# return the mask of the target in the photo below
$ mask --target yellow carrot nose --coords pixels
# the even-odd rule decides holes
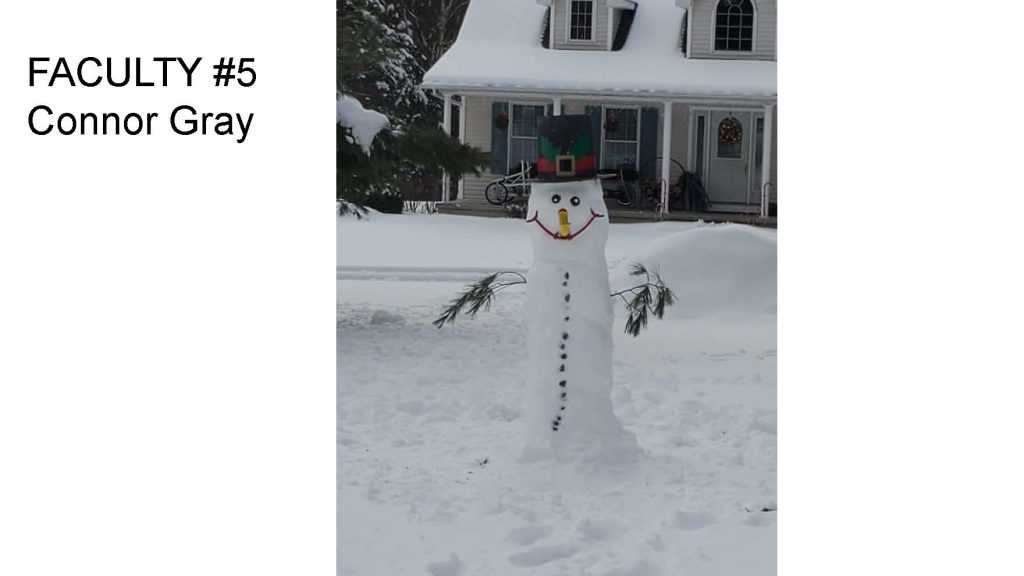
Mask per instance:
[[[563,208],[559,210],[558,214],[559,220],[560,232],[563,237],[568,237],[570,234],[569,219],[567,210]]]

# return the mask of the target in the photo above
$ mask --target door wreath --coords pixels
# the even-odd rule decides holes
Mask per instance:
[[[618,120],[616,115],[610,112],[606,117],[604,128],[606,132],[617,132],[619,125]]]
[[[743,134],[743,128],[741,122],[734,118],[730,117],[721,121],[719,125],[718,134],[719,144],[729,146],[737,144],[741,142]]]
[[[502,112],[494,119],[494,125],[497,129],[502,130],[507,130],[509,123],[509,116],[507,112]]]

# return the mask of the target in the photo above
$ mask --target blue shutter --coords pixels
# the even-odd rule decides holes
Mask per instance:
[[[594,138],[593,143],[593,147],[598,168],[601,169],[601,156],[603,136],[602,106],[586,106],[585,113],[590,116],[592,133]]]
[[[657,154],[658,130],[658,120],[659,114],[657,108],[642,108],[641,112],[640,129],[640,156],[639,161],[641,170],[645,176],[654,177],[657,170],[656,162]]]
[[[491,130],[491,153],[492,157],[491,172],[493,174],[505,175],[507,171],[508,155],[508,128],[504,129],[498,128],[497,121],[500,114],[504,113],[510,115],[509,106],[507,102],[493,102],[492,107]]]

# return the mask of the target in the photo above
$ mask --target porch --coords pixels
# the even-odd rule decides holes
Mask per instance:
[[[483,190],[521,158],[530,157],[529,121],[539,115],[583,114],[591,116],[595,132],[600,135],[599,161],[604,169],[629,164],[660,188],[660,198],[641,206],[616,207],[612,216],[624,221],[667,219],[773,223],[777,199],[775,146],[777,121],[774,99],[665,97],[656,101],[653,97],[573,94],[503,93],[459,90],[439,92],[445,101],[443,128],[464,142],[491,152],[496,158],[495,164],[478,177],[470,175],[459,181],[445,181],[439,196],[447,212],[502,216],[504,209],[487,204]],[[697,175],[705,187],[712,212],[680,212],[693,206],[674,203],[675,186],[684,170]],[[657,215],[649,206],[659,204]]]

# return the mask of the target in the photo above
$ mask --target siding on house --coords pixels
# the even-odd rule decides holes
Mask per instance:
[[[553,13],[552,30],[555,49],[576,50],[609,50],[610,40],[608,35],[609,15],[609,9],[607,5],[607,0],[593,0],[594,10],[593,20],[594,24],[593,37],[590,41],[568,40],[568,23],[569,7],[572,0],[553,0]]]
[[[491,98],[463,96],[464,106],[466,106],[466,143],[485,151],[491,151],[491,133],[492,121]],[[484,195],[484,190],[488,182],[496,177],[485,170],[479,178],[470,173],[464,177],[463,200],[468,204],[482,203],[487,205]]]
[[[714,18],[719,0],[693,0],[688,31],[687,33],[690,38],[690,57],[695,58],[761,60],[776,60],[776,0],[751,0],[755,7],[754,49],[752,53],[746,52],[713,52]]]
[[[674,104],[672,108],[671,155],[672,159],[676,160],[688,170],[693,171],[693,167],[688,165],[690,119],[690,106],[682,104]],[[674,183],[681,175],[681,170],[672,162],[670,169],[670,182]]]

